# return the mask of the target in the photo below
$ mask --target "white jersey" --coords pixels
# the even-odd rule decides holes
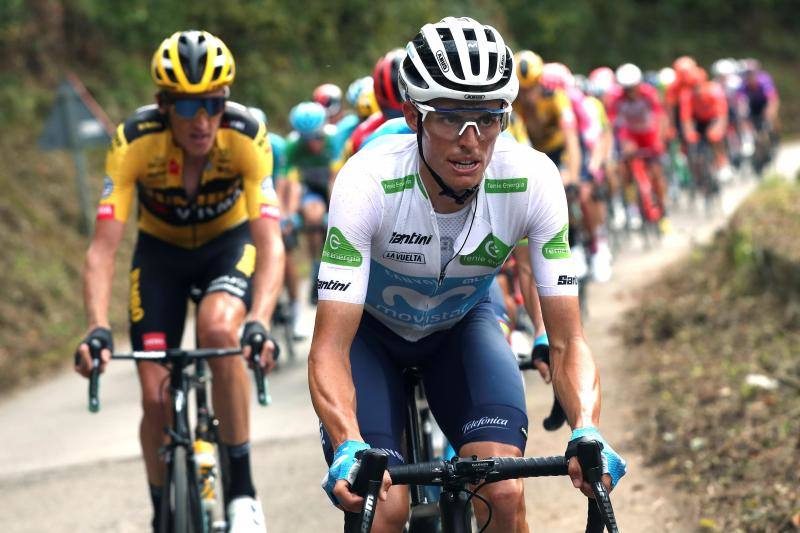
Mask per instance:
[[[499,137],[480,188],[476,194],[464,228],[454,242],[455,256],[442,261],[436,215],[420,178],[416,137],[408,134],[386,136],[349,159],[336,178],[330,204],[328,232],[322,255],[318,283],[319,299],[364,304],[366,311],[403,338],[414,341],[455,324],[486,295],[493,279],[517,242],[527,237],[539,296],[577,296],[578,288],[568,243],[568,217],[566,200],[560,174],[547,156],[515,141]]]

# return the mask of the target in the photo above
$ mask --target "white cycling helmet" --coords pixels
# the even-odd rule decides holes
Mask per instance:
[[[635,87],[641,84],[643,76],[640,68],[635,65],[630,63],[627,63],[620,66],[616,71],[615,76],[616,74],[617,83],[624,89]]]
[[[506,46],[502,37],[496,29],[466,17],[448,17],[435,24],[426,24],[406,47],[407,56],[401,66],[399,74],[401,93],[405,99],[420,102],[426,102],[438,98],[466,101],[479,101],[502,100],[510,106],[517,95],[519,86],[511,50]]]
[[[667,87],[671,85],[675,82],[676,78],[676,74],[674,69],[670,67],[665,67],[658,71],[658,80],[662,87]]]
[[[735,60],[726,58],[722,58],[714,62],[712,66],[712,75],[716,78],[723,78],[737,73],[738,66]]]

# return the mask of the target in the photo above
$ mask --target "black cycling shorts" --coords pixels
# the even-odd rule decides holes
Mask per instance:
[[[130,292],[129,313],[131,346],[135,350],[155,350],[180,347],[189,297],[198,303],[206,293],[225,292],[241,299],[248,309],[251,302],[251,278],[255,265],[255,249],[253,245],[248,222],[227,231],[197,249],[185,249],[167,243],[144,232],[139,232],[130,273]]]

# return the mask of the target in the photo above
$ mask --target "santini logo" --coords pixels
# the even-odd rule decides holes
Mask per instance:
[[[409,263],[424,264],[426,263],[424,254],[412,252],[404,252],[388,250],[383,254],[383,258],[399,262]]]
[[[426,245],[430,243],[432,239],[432,235],[425,236],[415,232],[410,235],[401,233],[393,232],[389,243],[396,244],[417,244]]]
[[[352,282],[344,283],[340,282],[336,280],[332,280],[328,281],[318,280],[317,283],[317,289],[320,290],[324,289],[329,290],[335,290],[345,292],[350,286]]]
[[[503,428],[508,426],[508,419],[487,417],[482,417],[482,418],[469,421],[462,428],[462,433],[465,435],[480,428],[484,427]]]

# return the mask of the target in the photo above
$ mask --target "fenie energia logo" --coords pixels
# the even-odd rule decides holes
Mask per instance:
[[[321,260],[328,263],[345,266],[357,267],[361,265],[363,260],[362,255],[347,240],[339,229],[335,227],[331,227],[328,233],[323,250]]]

